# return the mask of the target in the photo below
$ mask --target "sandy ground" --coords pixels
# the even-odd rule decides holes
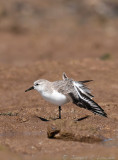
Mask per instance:
[[[118,65],[115,60],[111,60],[103,61],[99,59],[86,58],[86,57],[81,60],[79,59],[74,59],[70,58],[70,60],[63,62],[63,55],[62,57],[62,61],[48,60],[39,60],[31,64],[27,64],[26,66],[15,66],[8,64],[1,64],[0,69],[0,86],[1,90],[0,95],[1,99],[0,108],[0,145],[1,143],[0,149],[1,155],[5,159],[14,159],[47,159],[51,158],[58,159],[80,159],[81,157],[86,158],[99,158],[104,157],[106,158],[117,159],[118,152],[117,148],[118,142],[117,138],[118,134],[117,132],[118,120],[117,116],[118,112],[117,97],[117,88],[118,90],[117,79],[118,73],[117,69]],[[102,107],[108,115],[108,119],[100,116],[94,115],[88,111],[80,108],[70,103],[62,107],[62,123],[64,119],[66,122],[67,133],[70,128],[73,134],[73,130],[69,124],[75,120],[86,116],[87,115],[91,115],[87,118],[77,122],[76,125],[82,127],[84,124],[85,128],[82,133],[80,128],[76,128],[77,133],[83,135],[85,130],[85,136],[88,136],[90,133],[90,129],[93,130],[92,137],[96,134],[102,136],[103,139],[111,139],[105,142],[101,142],[87,143],[70,140],[63,140],[49,139],[47,136],[47,127],[53,123],[52,119],[58,117],[58,107],[55,106],[44,101],[36,91],[25,93],[24,90],[31,86],[34,80],[42,78],[48,79],[51,81],[61,79],[62,72],[65,71],[69,77],[78,80],[92,79],[95,80],[87,85],[92,88],[95,99]],[[38,117],[42,117],[51,121],[43,121]],[[63,122],[62,125],[63,128]]]
[[[47,24],[40,28],[40,31],[36,32],[23,32],[17,33],[13,31],[5,30],[0,31],[0,111],[0,155],[1,159],[18,160],[48,160],[52,159],[59,160],[83,160],[96,159],[98,160],[105,159],[113,160],[118,159],[118,88],[118,40],[117,23],[116,19],[105,22],[97,21],[94,19],[90,20],[87,24],[78,22],[73,24],[72,17],[65,16],[65,18],[63,17],[60,23],[57,21],[47,28]],[[108,115],[108,119],[94,114],[84,109],[78,107],[71,103],[62,106],[62,120],[53,120],[58,117],[58,107],[43,100],[37,91],[24,92],[28,87],[32,86],[33,82],[38,79],[47,79],[51,81],[61,80],[63,71],[70,77],[76,80],[83,80],[92,79],[92,82],[88,83],[88,87],[91,88],[94,99],[105,111]],[[52,139],[48,138],[47,133],[52,126],[60,130],[61,137]],[[101,141],[97,142],[99,138]]]

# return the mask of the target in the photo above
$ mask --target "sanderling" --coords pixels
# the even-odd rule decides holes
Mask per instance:
[[[42,79],[35,81],[33,86],[26,90],[24,91],[26,92],[33,89],[37,90],[45,100],[51,103],[59,106],[59,119],[61,119],[61,106],[69,102],[71,102],[78,106],[82,108],[88,109],[89,110],[95,114],[98,114],[107,117],[107,115],[104,111],[97,103],[92,100],[93,96],[94,95],[91,95],[90,89],[88,89],[84,83],[86,83],[91,81],[93,80],[78,81],[74,81],[74,80],[67,77],[65,73],[64,72],[62,76],[63,80],[56,81],[52,82],[48,81],[49,80]]]

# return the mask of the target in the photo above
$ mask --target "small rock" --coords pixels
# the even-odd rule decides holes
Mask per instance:
[[[60,132],[60,131],[61,130],[56,127],[52,125],[51,125],[49,126],[48,126],[47,130],[47,134],[48,138],[54,138],[55,136],[56,135]]]

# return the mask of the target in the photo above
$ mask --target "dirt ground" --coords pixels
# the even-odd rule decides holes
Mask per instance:
[[[48,160],[52,159],[57,160],[87,160],[91,159],[100,160],[113,160],[118,159],[118,88],[118,40],[117,21],[116,19],[105,22],[97,21],[94,18],[86,23],[72,23],[72,16],[70,19],[66,14],[65,19],[62,15],[62,21],[52,21],[56,28],[46,28],[47,24],[40,28],[40,31],[23,32],[17,33],[10,30],[1,30],[0,33],[0,109],[0,159],[11,160]],[[83,80],[92,79],[92,82],[88,83],[88,87],[91,88],[94,99],[105,111],[109,118],[105,118],[94,114],[87,110],[78,107],[71,103],[62,106],[62,120],[53,120],[58,117],[58,107],[43,100],[39,94],[34,90],[26,93],[24,92],[28,87],[32,86],[33,82],[38,79],[47,79],[51,81],[61,80],[63,71],[70,77],[76,80]],[[62,136],[64,137],[50,139],[47,135],[49,128],[54,126],[59,128]],[[97,142],[96,137],[101,140]],[[77,138],[81,136],[81,140]]]

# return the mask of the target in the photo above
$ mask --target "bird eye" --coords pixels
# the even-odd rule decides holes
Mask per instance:
[[[36,86],[40,85],[38,84],[38,83],[34,85]]]

